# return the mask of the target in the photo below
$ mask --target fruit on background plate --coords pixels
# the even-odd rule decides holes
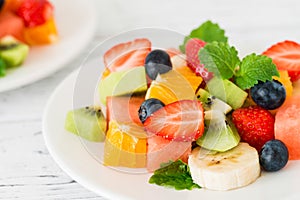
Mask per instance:
[[[289,153],[289,159],[292,160],[299,160],[300,158],[300,153],[299,149],[300,145],[300,128],[299,130],[300,122],[299,118],[300,106],[300,95],[298,94],[299,95],[295,95],[288,99],[286,101],[278,110],[275,117],[275,138],[280,140],[284,142],[286,145],[288,149]]]
[[[255,181],[260,175],[260,170],[259,159],[257,151],[246,143],[241,143],[236,147],[226,152],[212,153],[212,154],[208,151],[199,147],[193,150],[191,155],[188,160],[189,165],[191,174],[193,181],[204,188],[215,190],[228,190],[245,186]]]
[[[4,37],[5,36],[10,35],[21,41],[24,41],[23,32],[25,28],[25,26],[23,20],[12,12],[10,11],[6,11],[8,12],[0,12],[0,39]]]

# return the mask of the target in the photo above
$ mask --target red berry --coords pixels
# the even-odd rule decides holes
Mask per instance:
[[[139,66],[143,66],[145,62],[145,59],[148,54],[151,50],[151,43],[148,39],[142,38],[141,39],[137,39],[125,43],[121,43],[114,46],[105,53],[103,58],[104,60],[105,67],[109,69],[110,72],[120,71],[128,69]]]
[[[269,111],[257,106],[249,106],[251,107],[236,109],[232,114],[233,123],[234,123],[241,137],[241,140],[248,143],[259,151],[266,142],[270,140],[274,139],[274,124],[275,120],[273,116]]]
[[[18,10],[17,9],[17,13],[24,21],[26,26],[29,27],[33,27],[44,24],[47,21],[53,16],[54,9],[52,4],[49,1],[45,0],[25,0],[20,6]]]
[[[198,55],[200,49],[205,46],[206,43],[205,42],[201,40],[196,38],[191,38],[186,44],[186,54],[187,64],[190,69],[196,73],[196,75],[200,76],[206,81],[210,80],[213,76],[213,74],[206,69],[203,64],[200,64],[200,61]]]
[[[295,42],[286,40],[286,41],[281,42],[276,44],[272,46],[263,53],[265,55],[271,58],[276,66],[277,66],[278,70],[287,70],[290,77],[291,77],[291,81],[295,81],[299,79],[300,79],[300,44],[299,44]]]
[[[153,113],[148,117],[144,123],[146,129],[148,134],[154,134],[162,137],[169,140],[180,141],[194,141],[203,135],[204,129],[204,113],[202,105],[200,101],[194,100],[182,100],[167,105],[161,108]]]

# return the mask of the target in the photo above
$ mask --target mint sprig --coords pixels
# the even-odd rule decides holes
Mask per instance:
[[[214,75],[223,79],[227,79],[234,78],[235,83],[243,90],[248,89],[257,84],[259,80],[261,81],[272,80],[272,76],[279,76],[279,73],[275,65],[269,57],[261,55],[251,54],[247,56],[240,62],[238,57],[238,53],[235,48],[228,45],[228,44],[214,42],[208,44],[199,51],[199,57],[200,61],[209,71],[214,73]]]
[[[199,58],[201,62],[201,63],[205,64],[205,66],[208,70],[209,71],[223,78],[223,79],[227,79],[231,78],[234,74],[237,67],[240,63],[237,50],[233,47],[230,47],[228,44],[222,43],[213,42],[211,43],[206,44],[205,48],[200,49],[199,54]]]
[[[172,187],[176,189],[177,190],[182,190],[186,189],[191,190],[194,188],[200,188],[200,186],[194,183],[190,174],[189,168],[187,164],[184,163],[180,160],[173,162],[155,171],[153,175],[149,178],[149,183],[154,184],[160,185],[161,186]]]
[[[206,42],[212,42],[214,41],[227,43],[228,39],[225,35],[225,31],[219,27],[219,25],[208,20],[202,24],[197,28],[191,31],[190,35],[185,37],[184,40],[183,44],[179,47],[182,52],[185,53],[185,46],[187,41],[192,38],[197,38],[202,40]]]
[[[243,89],[245,89],[249,88],[258,83],[258,81],[262,81],[264,82],[268,80],[272,80],[272,76],[279,76],[278,70],[277,70],[275,65],[272,61],[272,59],[266,56],[262,55],[257,55],[253,53],[245,57],[242,61],[240,68],[241,69],[237,71],[235,81],[238,86]]]

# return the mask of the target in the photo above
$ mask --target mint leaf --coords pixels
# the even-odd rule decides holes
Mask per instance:
[[[262,55],[257,55],[253,53],[247,56],[243,59],[239,70],[237,71],[235,81],[238,86],[243,90],[248,89],[257,84],[259,80],[264,82],[268,80],[272,80],[272,76],[279,76],[279,73],[275,65],[272,61],[272,59],[266,56]]]
[[[172,187],[176,189],[177,190],[182,190],[186,189],[191,190],[194,188],[200,188],[200,186],[194,183],[191,177],[188,165],[184,163],[180,160],[177,161],[172,163],[155,171],[153,175],[149,178],[149,183],[154,184],[160,185],[161,186]]]
[[[228,44],[224,43],[223,43],[214,42],[206,44],[203,48],[200,49],[199,53],[199,57],[201,64],[205,64],[204,65],[208,70],[209,71],[214,73],[214,75],[220,77],[224,79],[228,79],[232,77],[234,74],[236,69],[240,63],[237,50],[233,47],[230,47]]]
[[[212,42],[214,41],[227,43],[228,38],[225,35],[225,31],[219,27],[219,25],[210,21],[206,21],[197,28],[193,30],[192,31],[189,36],[185,37],[183,44],[179,47],[182,52],[185,53],[185,46],[187,41],[191,38],[198,38],[206,42]]]

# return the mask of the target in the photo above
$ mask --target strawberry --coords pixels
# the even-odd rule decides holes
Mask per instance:
[[[25,24],[25,26],[30,27],[35,27],[43,24],[53,17],[54,9],[53,5],[48,1],[46,0],[24,0],[21,4],[17,11],[17,14],[24,20]]]
[[[109,69],[112,72],[119,71],[139,66],[143,66],[147,55],[151,50],[151,42],[147,39],[141,38],[143,39],[136,39],[132,41],[125,43],[121,43],[113,47],[104,54],[104,61],[105,67]]]
[[[187,64],[190,69],[196,73],[196,75],[200,76],[206,81],[210,80],[212,78],[213,74],[206,69],[203,64],[200,64],[200,61],[198,55],[200,49],[205,46],[206,43],[205,42],[201,40],[196,38],[191,38],[186,44],[186,54]]]
[[[154,134],[162,137],[169,140],[179,141],[183,141],[188,142],[197,140],[199,137],[203,135],[204,129],[204,113],[202,105],[200,101],[192,100],[182,100],[167,105],[161,108],[153,113],[148,117],[144,123],[146,129],[148,134]]]
[[[264,144],[268,141],[274,138],[274,124],[275,120],[273,115],[269,111],[262,108],[258,106],[249,106],[251,107],[242,108],[235,110],[232,114],[233,123],[234,123],[241,137],[241,140],[248,143],[259,151]]]
[[[286,40],[287,41],[280,42],[272,46],[266,50],[263,54],[271,58],[276,66],[278,70],[287,70],[290,77],[291,77],[291,81],[295,81],[299,79],[300,77],[300,44],[297,43],[292,41]]]

